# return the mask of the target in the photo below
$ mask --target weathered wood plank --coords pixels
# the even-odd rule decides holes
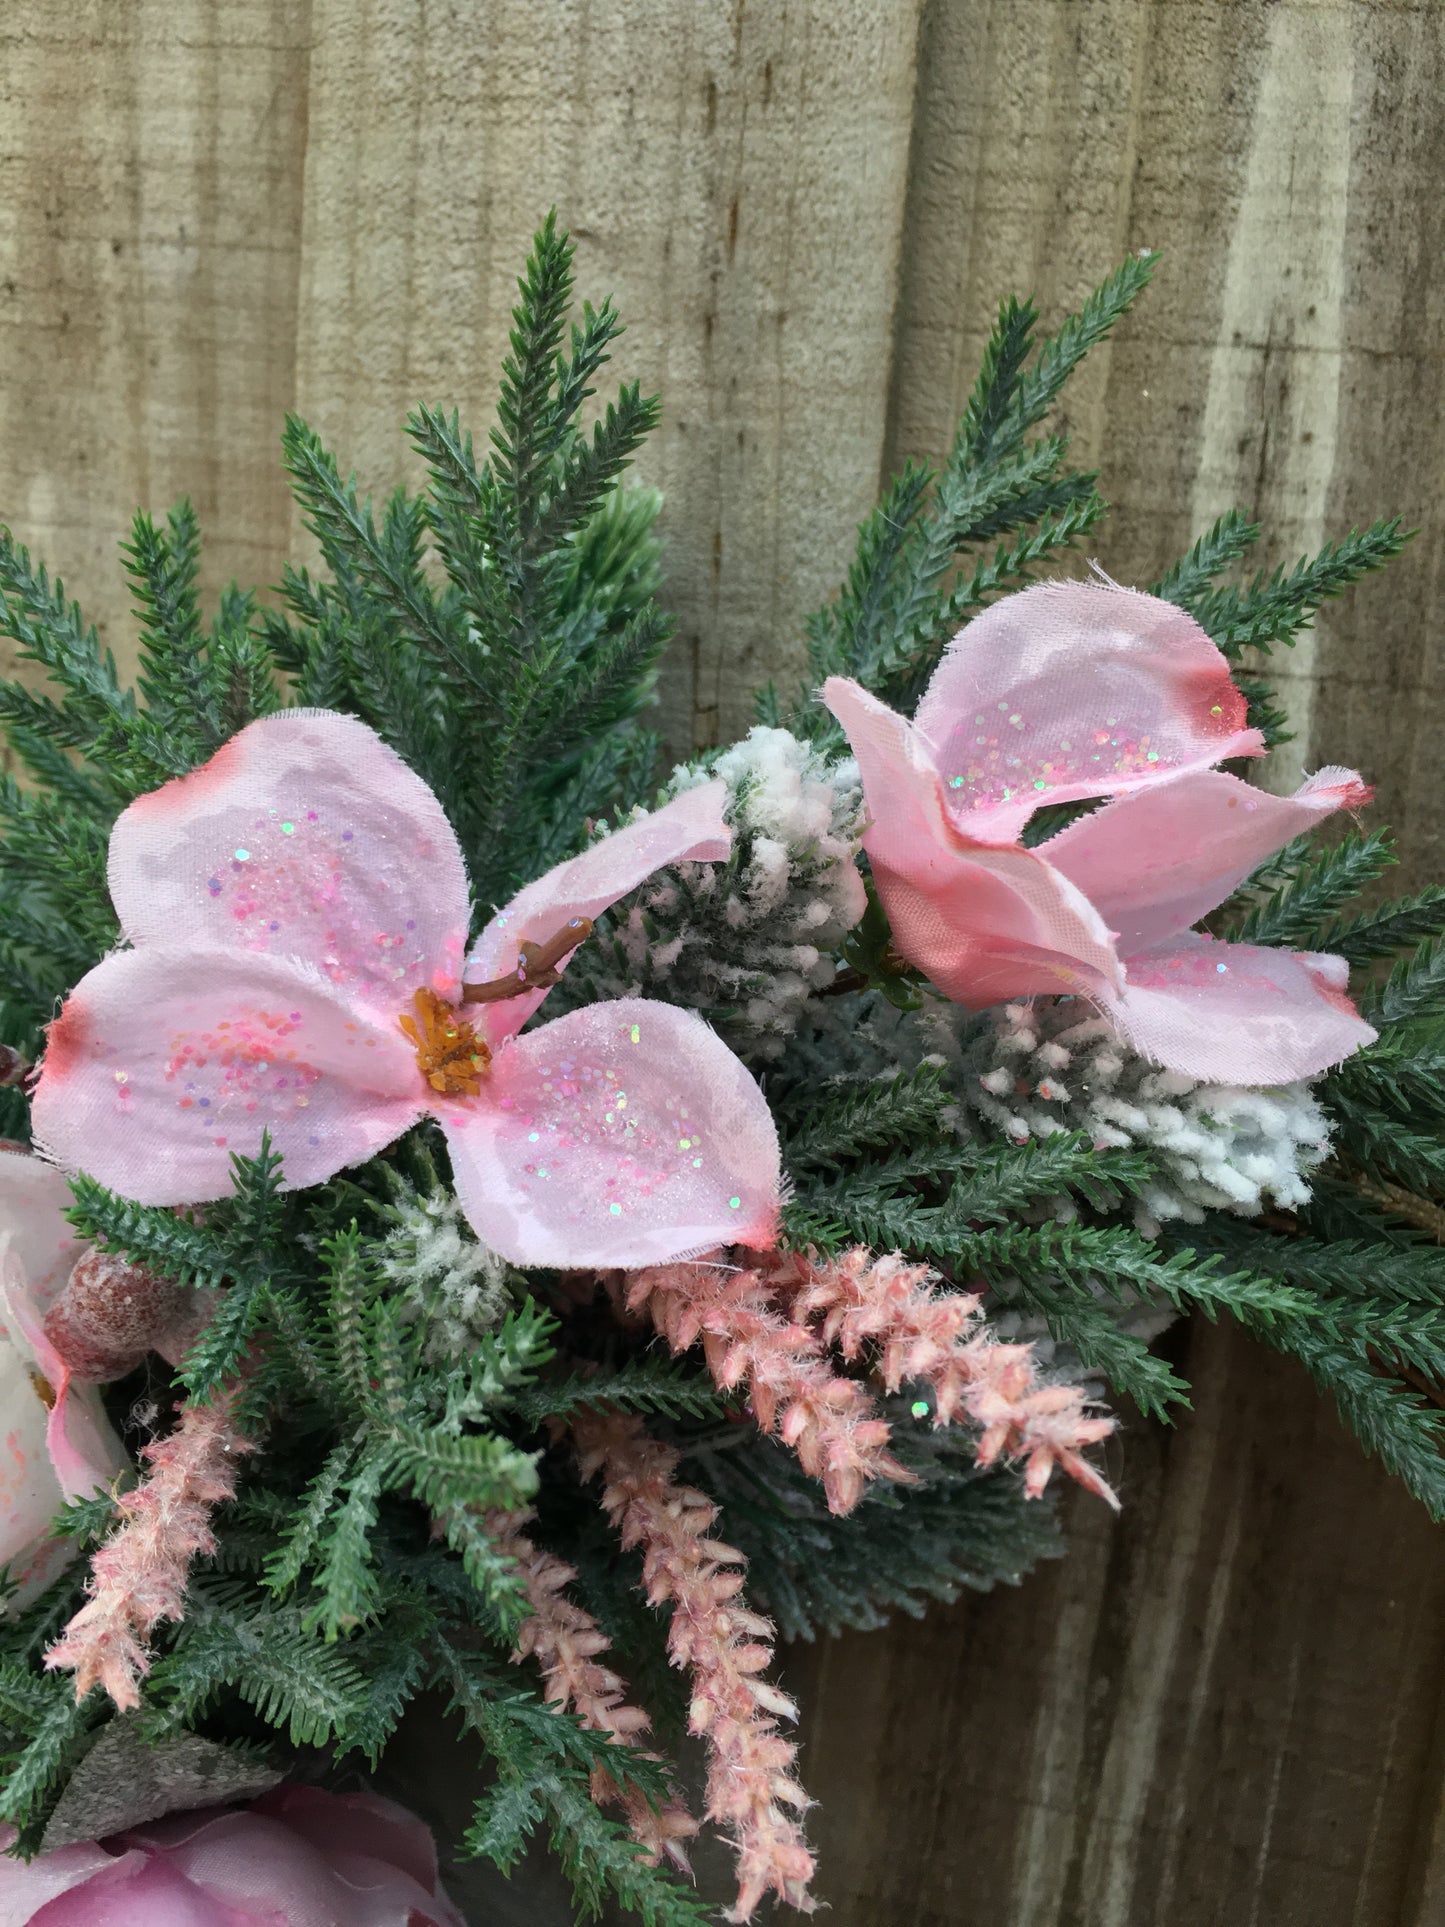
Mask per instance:
[[[1098,553],[1122,579],[1144,581],[1231,501],[1266,522],[1272,562],[1383,510],[1400,508],[1424,533],[1392,578],[1336,605],[1293,661],[1300,761],[1356,760],[1374,776],[1417,876],[1439,874],[1445,275],[1440,193],[1445,9],[1398,0],[982,0],[741,0],[711,9],[676,0],[240,0],[56,8],[10,0],[0,30],[0,515],[62,570],[123,656],[133,632],[113,554],[133,506],[191,493],[209,527],[208,580],[271,580],[298,534],[274,461],[281,412],[299,404],[373,486],[406,468],[400,420],[415,399],[455,401],[486,425],[521,247],[551,201],[577,236],[584,289],[614,289],[629,325],[617,369],[664,391],[666,423],[643,472],[666,487],[677,646],[662,717],[678,750],[740,728],[754,681],[798,671],[801,614],[836,579],[885,461],[946,445],[1000,291],[1033,288],[1056,317],[1132,246],[1167,250],[1154,290],[1071,396],[1068,423],[1118,509]],[[1295,1369],[1208,1330],[1190,1342],[1199,1409],[1169,1436],[1134,1427],[1124,1444],[1125,1522],[1077,1507],[1074,1555],[1013,1592],[795,1655],[826,1893],[840,1927],[1007,1921],[1010,1927],[1437,1926],[1445,1917],[1442,1545],[1404,1495],[1361,1461]],[[542,1877],[508,1889],[477,1881],[477,1916],[564,1922],[568,1904]]]
[[[291,403],[310,13],[302,0],[192,0],[184,7],[144,0],[119,8],[95,0],[66,8],[16,3],[0,13],[0,518],[62,573],[122,658],[133,654],[133,629],[116,550],[137,504],[158,512],[189,493],[207,529],[206,582],[273,580],[287,541],[290,510],[276,463],[281,417]]]

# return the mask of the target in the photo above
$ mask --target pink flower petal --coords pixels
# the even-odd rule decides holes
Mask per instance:
[[[429,1827],[406,1807],[367,1790],[344,1795],[302,1785],[287,1784],[261,1796],[251,1810],[282,1820],[289,1830],[331,1857],[364,1855],[382,1860],[403,1871],[429,1894],[437,1890],[438,1870],[435,1840]]]
[[[47,1530],[64,1497],[52,1464],[46,1436],[50,1413],[37,1383],[32,1363],[15,1343],[0,1340],[0,1411],[3,1415],[3,1430],[0,1434],[0,1562],[10,1564],[12,1580],[18,1582],[18,1604],[25,1605],[43,1589],[73,1554],[74,1544],[51,1539]]]
[[[158,1855],[160,1863],[189,1880],[212,1907],[234,1908],[242,1921],[281,1922],[287,1927],[464,1927],[461,1916],[442,1895],[392,1859],[393,1835],[380,1826],[368,1850],[344,1821],[342,1839],[330,1844],[318,1828],[296,1829],[285,1812],[275,1813],[260,1804],[250,1811],[174,1816],[120,1837]]]
[[[1291,797],[1279,798],[1221,772],[1195,772],[1143,793],[1124,796],[1072,824],[1040,846],[1040,854],[1080,888],[1119,935],[1120,950],[1131,953],[1174,938],[1223,902],[1266,857],[1340,807],[1356,808],[1368,800],[1370,792],[1353,770],[1322,770]]]
[[[1210,766],[1227,758],[1264,753],[1261,732],[1245,727],[1246,707],[1223,656],[1192,616],[1159,598],[1099,581],[1041,584],[1001,599],[971,621],[952,642],[917,709],[915,725],[929,744],[960,819],[974,834],[992,841],[1012,841],[1037,806],[1143,788],[1162,776]]]
[[[31,1917],[32,1927],[299,1927],[305,1917],[274,1909],[264,1913],[241,1911],[221,1903],[189,1882],[177,1869],[132,1851],[119,1857],[107,1856],[108,1865],[96,1872],[83,1886],[75,1887]],[[42,1856],[36,1865],[57,1856]],[[318,1923],[329,1917],[317,1915]]]
[[[399,1028],[371,1023],[324,980],[287,959],[158,944],[108,957],[81,981],[52,1026],[31,1116],[37,1142],[46,1155],[66,1169],[81,1169],[125,1197],[156,1206],[202,1201],[230,1194],[232,1153],[256,1156],[265,1130],[284,1161],[288,1189],[314,1184],[384,1148],[421,1115],[430,1096]]]
[[[46,1420],[46,1448],[61,1494],[68,1500],[90,1496],[98,1488],[107,1487],[129,1461],[109,1422],[97,1388],[77,1382],[45,1333],[40,1306],[8,1267],[1,1297],[19,1349],[27,1353],[55,1396]]]
[[[1127,960],[1128,983],[1123,993],[1099,999],[1133,1047],[1166,1067],[1207,1082],[1269,1087],[1313,1076],[1374,1040],[1376,1033],[1358,1015],[1343,989],[1341,960],[1247,945],[1227,944],[1188,934]]]
[[[324,711],[290,710],[252,724],[229,741],[202,767],[133,802],[115,825],[110,846],[109,887],[125,933],[134,943],[172,943],[302,957],[384,1023],[424,984],[448,993],[460,977],[468,924],[468,887],[458,843],[433,792],[372,730],[354,719]]]
[[[564,1267],[646,1265],[770,1234],[775,1217],[780,1169],[777,1136],[766,1102],[746,1069],[696,1014],[654,1000],[622,999],[577,1010],[515,1041],[498,1053],[484,1097],[465,1108],[437,1105],[448,1135],[457,1195],[480,1240],[512,1263]]]
[[[73,1889],[84,1885],[97,1873],[115,1867],[118,1859],[95,1843],[84,1843],[56,1850],[26,1862],[7,1856],[0,1859],[0,1927],[24,1927],[39,1917],[39,1910]],[[8,1847],[18,1835],[13,1827],[5,1827],[0,1833],[0,1846]],[[99,1917],[93,1912],[87,1916],[75,1915],[74,1919],[87,1921],[90,1927],[99,1927]],[[62,1916],[45,1913],[45,1927]],[[142,1859],[137,1855],[125,1857],[139,1867]]]
[[[576,917],[596,918],[657,870],[682,861],[718,861],[728,856],[732,834],[722,814],[728,788],[720,779],[686,791],[661,808],[611,834],[576,857],[562,863],[522,889],[485,927],[467,963],[467,977],[477,983],[497,978],[517,967],[522,941],[546,942]],[[494,1043],[515,1034],[545,998],[545,989],[485,1008],[486,1033]]]
[[[65,1174],[30,1153],[0,1150],[0,1249],[9,1250],[17,1257],[25,1281],[44,1309],[64,1285],[83,1246],[63,1214],[74,1202]]]
[[[877,886],[890,920],[895,947],[950,999],[977,1008],[1025,994],[1083,992],[1123,981],[1108,928],[1082,893],[1034,851],[970,839],[950,818],[924,744],[908,722],[852,682],[834,677],[823,688],[826,703],[843,724],[859,762],[871,824],[864,837]]]

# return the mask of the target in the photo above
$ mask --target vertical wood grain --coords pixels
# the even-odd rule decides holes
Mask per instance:
[[[1423,1885],[1440,1798],[1438,1731],[1445,1704],[1445,1565],[1438,1532],[1394,1481],[1365,1460],[1301,1371],[1230,1330],[1199,1326],[1190,1334],[1183,1367],[1195,1386],[1195,1408],[1173,1432],[1136,1423],[1124,1439],[1124,1514],[1116,1526],[1086,1500],[1071,1501],[1071,1553],[1012,1590],[965,1602],[879,1636],[852,1635],[791,1654],[789,1682],[804,1704],[804,1780],[815,1797],[824,1894],[838,1927],[984,1927],[1164,1927],[1434,1927],[1440,1918]]]
[[[182,7],[150,0],[55,7],[26,1],[0,10],[0,520],[57,568],[124,660],[134,635],[116,548],[137,505],[159,512],[189,493],[205,525],[207,586],[272,579],[285,548],[290,515],[276,463],[281,416],[291,403],[310,7],[295,0],[192,0]]]

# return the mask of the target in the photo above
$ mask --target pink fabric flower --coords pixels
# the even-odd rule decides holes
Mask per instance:
[[[434,1844],[426,1826],[400,1806],[367,1792],[342,1796],[310,1788],[285,1786],[244,1809],[213,1808],[177,1815],[92,1843],[63,1848],[25,1863],[0,1859],[0,1927],[262,1927],[466,1927],[439,1885]]]
[[[107,1486],[128,1461],[93,1386],[74,1383],[71,1367],[58,1353],[44,1326],[45,1312],[62,1291],[83,1248],[62,1213],[72,1200],[63,1174],[23,1151],[0,1150],[0,1293],[5,1321],[0,1330],[0,1562],[8,1563],[18,1590],[13,1603],[22,1605],[42,1591],[73,1554],[73,1543],[49,1536],[48,1528],[63,1500],[89,1496],[97,1487]]]
[[[468,887],[459,845],[433,792],[365,724],[330,712],[291,710],[250,725],[199,769],[136,801],[117,820],[110,847],[109,888],[130,948],[109,956],[80,982],[52,1026],[32,1113],[37,1141],[65,1169],[83,1169],[122,1195],[153,1205],[211,1200],[230,1192],[232,1153],[255,1154],[267,1129],[291,1188],[315,1184],[379,1151],[429,1112],[447,1135],[458,1197],[479,1238],[512,1263],[561,1266],[642,1264],[715,1244],[766,1238],[774,1219],[780,1159],[771,1114],[748,1072],[697,1015],[656,1001],[621,999],[582,1008],[519,1038],[546,987],[498,1003],[463,1003],[463,970],[484,981],[517,972],[523,944],[542,945],[613,903],[662,865],[723,857],[729,846],[720,781],[688,792],[529,885],[489,923],[467,961]]]
[[[911,724],[847,678],[830,678],[822,692],[857,753],[872,821],[864,840],[898,951],[951,999],[974,1009],[1033,994],[1080,994],[1100,1006],[1139,1052],[1200,1080],[1265,1086],[1313,1075],[1373,1038],[1346,995],[1347,965],[1339,958],[1209,941],[1190,927],[1226,899],[1264,858],[1335,809],[1361,805],[1370,794],[1354,771],[1324,769],[1290,798],[1276,798],[1209,767],[1223,758],[1263,753],[1223,657],[1192,617],[1160,599],[1100,582],[1038,585],[989,608],[959,634],[940,664]],[[1113,799],[1031,851],[1017,840],[1038,806],[1107,796]]]

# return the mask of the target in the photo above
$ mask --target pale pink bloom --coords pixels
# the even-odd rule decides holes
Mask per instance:
[[[64,1500],[85,1497],[110,1484],[128,1461],[92,1385],[75,1382],[71,1364],[57,1349],[46,1326],[78,1261],[88,1255],[62,1214],[73,1198],[62,1174],[23,1150],[0,1150],[0,1298],[5,1322],[0,1328],[0,1562],[8,1563],[18,1589],[14,1603],[23,1605],[43,1590],[74,1553],[74,1544],[47,1531]]]
[[[639,1270],[628,1279],[626,1306],[631,1311],[645,1309],[675,1354],[701,1340],[713,1382],[726,1393],[744,1389],[753,1415],[763,1433],[776,1434],[795,1452],[806,1473],[822,1482],[830,1511],[845,1515],[857,1505],[868,1481],[878,1477],[907,1483],[913,1476],[886,1450],[891,1433],[864,1384],[839,1373],[827,1342],[793,1312],[812,1273],[803,1254],[771,1252],[758,1271],[684,1262]]]
[[[1265,1086],[1313,1075],[1373,1038],[1346,995],[1347,966],[1339,958],[1209,941],[1190,927],[1225,900],[1265,857],[1339,807],[1358,807],[1370,794],[1354,771],[1323,769],[1290,798],[1276,798],[1208,767],[1226,758],[1263,753],[1223,657],[1194,619],[1166,601],[1104,583],[1041,584],[990,607],[955,637],[910,723],[847,678],[829,678],[823,697],[846,730],[860,764],[871,825],[864,840],[897,950],[950,999],[974,1009],[1033,994],[1078,994],[1100,1007],[1140,1053],[1200,1080]],[[1114,799],[1032,850],[1017,840],[1037,807],[1107,796]]]
[[[534,1657],[542,1673],[547,1703],[575,1713],[585,1727],[632,1746],[651,1727],[650,1715],[627,1702],[625,1682],[600,1660],[612,1644],[591,1614],[567,1596],[566,1587],[578,1578],[576,1570],[535,1545],[522,1529],[534,1515],[530,1512],[491,1511],[483,1521],[499,1553],[514,1560],[531,1610],[519,1630],[514,1662]],[[691,1871],[684,1842],[698,1833],[698,1824],[680,1799],[669,1799],[656,1810],[635,1786],[622,1787],[599,1766],[591,1775],[591,1795],[600,1805],[617,1800],[624,1808],[630,1830],[653,1866],[665,1855],[682,1871]]]
[[[728,1920],[746,1922],[768,1890],[803,1912],[814,1908],[806,1890],[815,1867],[795,1815],[810,1804],[791,1771],[797,1749],[777,1732],[777,1717],[797,1717],[793,1702],[759,1676],[772,1661],[772,1624],[741,1604],[743,1554],[710,1536],[718,1510],[700,1491],[673,1483],[679,1454],[647,1436],[639,1420],[622,1414],[585,1412],[571,1422],[583,1476],[603,1475],[602,1505],[626,1548],[638,1547],[643,1554],[643,1586],[650,1604],[671,1606],[667,1646],[672,1664],[691,1672],[690,1731],[705,1738],[709,1749],[707,1817],[727,1830],[737,1853],[739,1894]]]
[[[134,802],[114,825],[109,888],[129,947],[108,957],[78,984],[52,1027],[32,1114],[38,1144],[65,1169],[83,1169],[120,1194],[153,1205],[213,1200],[230,1192],[232,1153],[255,1154],[268,1130],[291,1188],[315,1184],[379,1151],[429,1112],[446,1131],[458,1197],[481,1241],[513,1263],[564,1267],[648,1263],[713,1244],[765,1237],[774,1217],[779,1161],[772,1119],[752,1077],[697,1015],[661,1002],[625,998],[580,1009],[519,1038],[545,987],[503,1002],[464,1003],[463,974],[481,982],[518,973],[522,944],[543,945],[613,903],[662,865],[723,857],[729,846],[720,781],[689,791],[529,885],[489,923],[468,960],[469,892],[459,845],[434,794],[366,725],[336,713],[293,710],[251,724],[199,769]]]
[[[295,1785],[266,1794],[248,1808],[212,1808],[176,1815],[111,1836],[106,1841],[68,1846],[26,1862],[0,1858],[0,1927],[178,1927],[466,1927],[439,1884],[434,1842],[426,1826],[404,1808],[368,1792],[340,1795]],[[14,1829],[3,1829],[0,1846],[14,1841]]]
[[[210,1518],[214,1507],[235,1495],[238,1458],[256,1448],[234,1426],[237,1384],[217,1392],[208,1406],[185,1402],[172,1432],[143,1450],[150,1469],[141,1483],[117,1499],[118,1526],[93,1556],[88,1599],[46,1654],[46,1668],[73,1670],[78,1702],[98,1683],[122,1712],[139,1705],[139,1682],[150,1670],[146,1639],[159,1623],[183,1619],[192,1557],[216,1551]]]

